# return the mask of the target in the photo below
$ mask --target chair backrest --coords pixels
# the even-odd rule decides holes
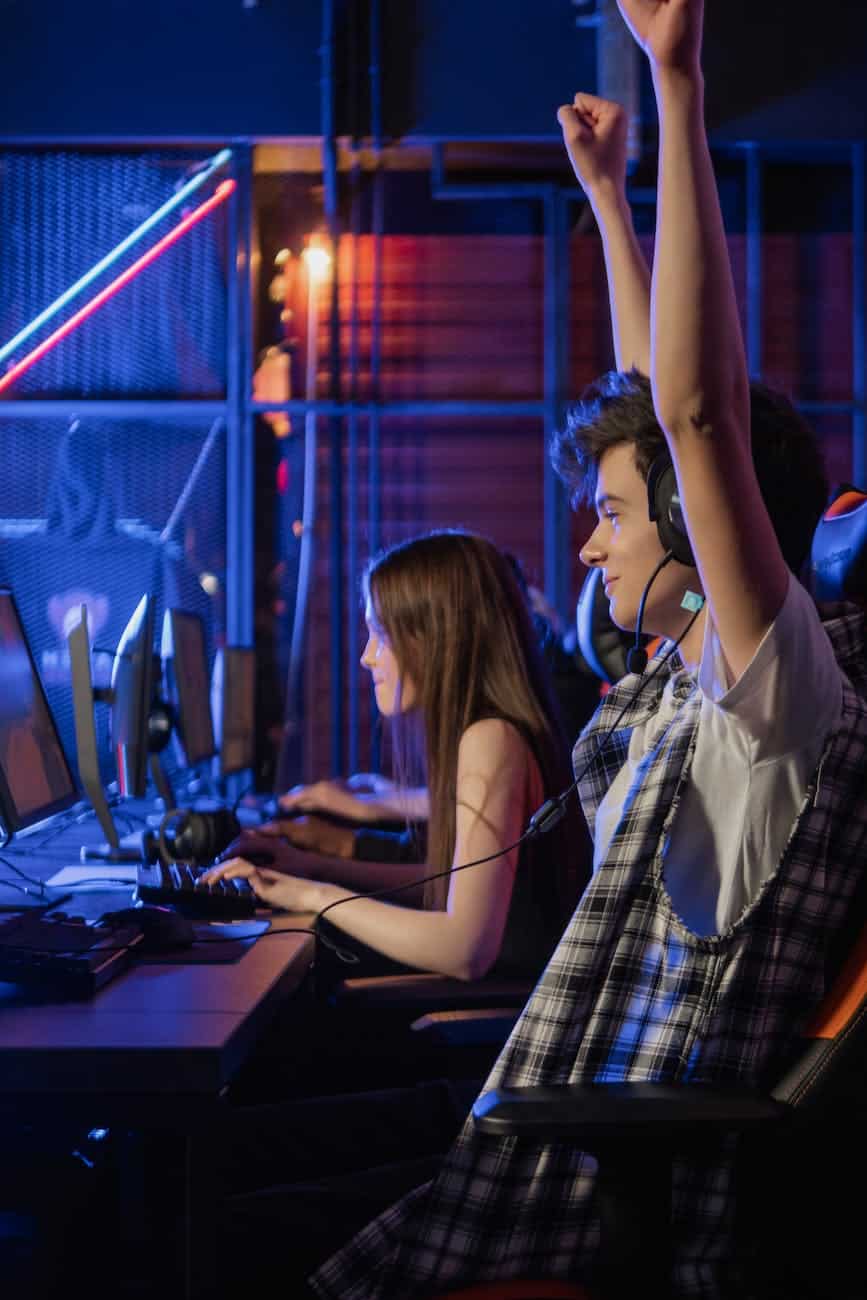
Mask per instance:
[[[867,600],[867,491],[844,483],[833,492],[832,498],[815,531],[811,552],[810,584],[813,596],[819,602],[850,600],[861,602]]]
[[[841,968],[828,995],[803,1036],[802,1048],[795,1061],[772,1090],[773,1097],[796,1109],[829,1108],[836,1106],[841,1097],[850,1098],[864,1090],[864,1066],[867,1059],[867,923],[865,923]],[[862,916],[866,888],[861,888],[855,906]]]

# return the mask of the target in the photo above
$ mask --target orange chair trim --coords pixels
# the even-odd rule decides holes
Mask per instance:
[[[865,927],[840,972],[832,988],[807,1031],[808,1036],[823,1039],[833,1039],[847,1024],[867,995],[867,927]]]
[[[823,518],[829,520],[851,512],[865,503],[867,496],[863,493],[856,490],[850,490],[843,493],[831,503],[825,512]]]

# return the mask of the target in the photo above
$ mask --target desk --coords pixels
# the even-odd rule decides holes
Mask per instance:
[[[88,1001],[59,1004],[36,1004],[18,987],[0,983],[0,1114],[17,1124],[46,1115],[46,1106],[68,1118],[178,1135],[186,1167],[184,1199],[175,1219],[182,1280],[170,1293],[193,1297],[213,1296],[216,1259],[212,1206],[214,1193],[208,1170],[208,1139],[225,1089],[282,1000],[295,990],[309,967],[314,947],[311,935],[289,933],[282,937],[259,937],[234,964],[153,964],[134,966],[114,979]],[[129,903],[130,890],[113,889],[103,894],[82,893],[64,908],[92,916]],[[275,916],[273,930],[310,925],[310,916]]]

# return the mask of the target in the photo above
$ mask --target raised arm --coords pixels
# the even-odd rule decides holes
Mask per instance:
[[[650,366],[650,308],[651,274],[635,233],[631,211],[626,196],[627,114],[619,104],[579,91],[571,105],[563,105],[557,112],[571,164],[592,208],[601,235],[606,268],[616,365],[621,370],[636,368],[648,375]]]
[[[700,64],[703,0],[618,0],[622,14],[650,59],[660,122],[659,197],[652,283],[651,368],[655,408],[672,453],[691,540],[703,587],[733,682],[743,672],[784,600],[789,575],[759,490],[750,450],[748,373],[723,224],[704,123],[704,87]]]
[[[536,765],[524,740],[511,725],[497,719],[484,719],[470,726],[461,739],[458,755],[455,866],[493,855],[493,860],[452,875],[446,911],[423,911],[376,899],[354,899],[328,912],[328,920],[348,934],[391,959],[410,966],[470,980],[481,978],[491,968],[499,953],[510,904],[518,851],[501,852],[521,836],[531,805],[541,801],[541,784]],[[352,891],[337,885],[289,877],[236,860],[216,869],[216,874],[248,877],[256,892],[268,905],[318,913],[339,899],[349,899]],[[430,873],[431,868],[422,865],[412,868],[418,878]]]

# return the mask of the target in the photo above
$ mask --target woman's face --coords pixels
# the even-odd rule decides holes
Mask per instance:
[[[361,657],[360,664],[371,673],[375,690],[376,703],[381,715],[392,716],[403,713],[414,707],[416,701],[415,690],[410,680],[401,673],[397,658],[384,631],[378,622],[369,597],[365,609],[365,619],[368,631],[368,639]]]

